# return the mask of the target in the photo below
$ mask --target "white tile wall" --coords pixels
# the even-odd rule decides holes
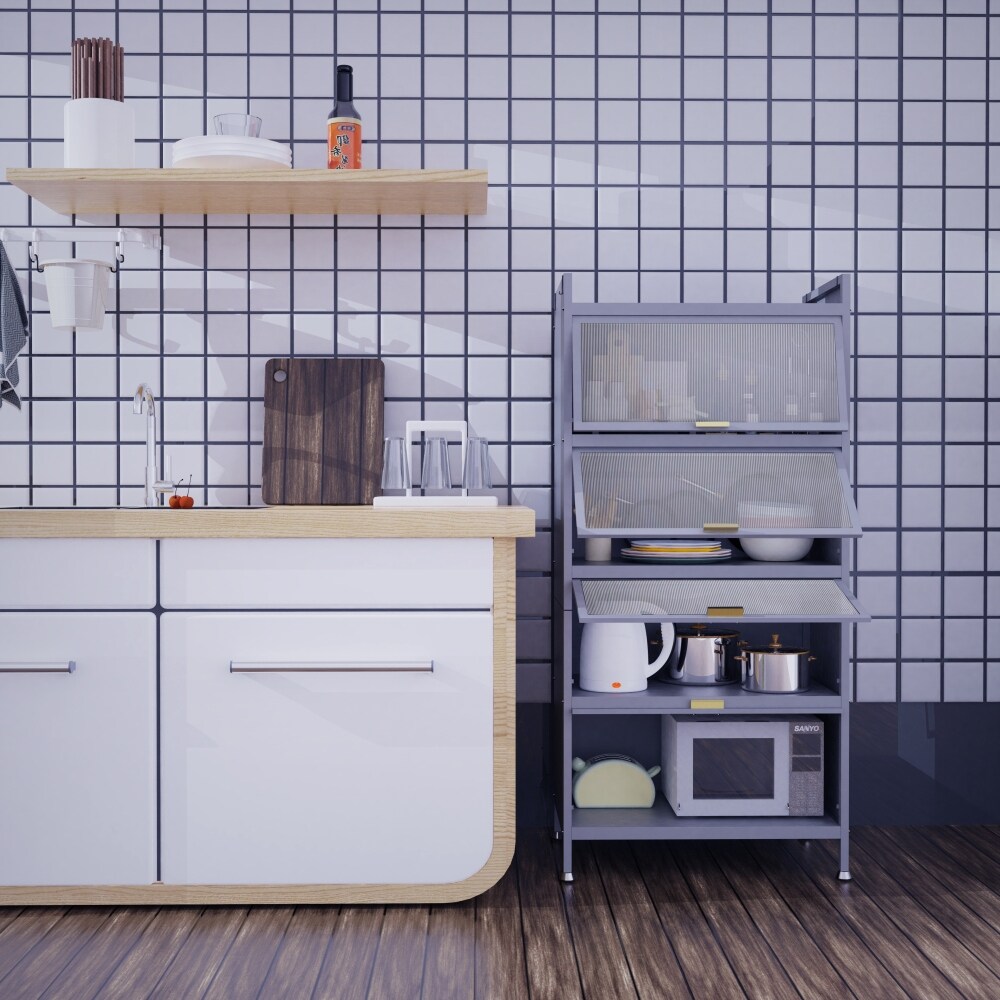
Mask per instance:
[[[1000,257],[995,229],[1000,210],[1000,21],[986,0],[518,0],[348,0],[344,3],[207,0],[49,0],[24,5],[7,0],[0,10],[0,163],[58,166],[70,39],[87,33],[115,37],[127,48],[128,98],[137,112],[140,164],[170,163],[169,142],[204,129],[214,113],[253,106],[268,137],[292,143],[297,166],[320,166],[336,59],[354,64],[369,165],[488,167],[489,213],[477,218],[172,217],[130,220],[161,227],[163,256],[130,247],[103,331],[60,333],[48,327],[44,287],[27,271],[24,246],[8,247],[31,291],[33,338],[22,367],[25,408],[0,410],[0,504],[135,504],[142,488],[142,428],[127,399],[143,379],[163,398],[165,448],[202,503],[250,503],[259,496],[263,363],[279,354],[379,354],[387,360],[388,431],[419,415],[465,415],[491,441],[497,481],[539,513],[541,534],[520,552],[526,580],[550,570],[551,291],[562,272],[575,272],[575,292],[607,301],[788,300],[842,269],[857,280],[854,425],[858,495],[867,533],[857,552],[857,587],[876,619],[859,630],[856,688],[860,699],[946,700],[1000,698],[1000,570],[997,380],[1000,376]],[[544,671],[551,645],[543,588],[526,584],[519,655]],[[0,225],[59,224],[64,220],[0,183]]]

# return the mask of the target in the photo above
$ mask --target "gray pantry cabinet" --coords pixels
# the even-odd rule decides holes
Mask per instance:
[[[553,701],[555,829],[562,846],[562,878],[571,882],[573,842],[580,840],[755,839],[832,838],[840,843],[840,878],[849,877],[848,756],[851,627],[867,618],[849,588],[850,539],[862,534],[849,480],[848,379],[850,304],[848,278],[840,275],[793,304],[592,304],[573,301],[571,275],[565,275],[556,296],[555,594],[557,620]],[[572,758],[624,752],[647,766],[661,763],[664,717],[706,717],[818,717],[824,726],[824,813],[820,816],[677,816],[659,786],[653,808],[574,808]],[[744,691],[740,685],[682,686],[651,681],[646,690],[630,693],[583,691],[577,681],[582,624],[613,621],[695,623],[708,621],[736,629],[751,646],[765,646],[776,631],[786,644],[811,650],[810,688],[802,693],[770,694]],[[753,561],[735,546],[731,560],[701,564],[628,562],[620,556],[623,539],[742,539],[777,535],[815,539],[804,559],[792,562]],[[614,550],[610,562],[586,562],[585,541],[610,537]],[[795,512],[779,529],[759,513],[773,503]]]

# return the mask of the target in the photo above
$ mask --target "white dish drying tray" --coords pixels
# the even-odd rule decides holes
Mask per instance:
[[[470,495],[464,487],[458,494],[427,496],[414,494],[412,486],[409,486],[405,495],[377,496],[372,500],[375,507],[410,507],[438,508],[457,507],[492,507],[500,505],[496,495]],[[463,469],[468,442],[468,423],[463,420],[454,421],[444,420],[417,420],[406,421],[404,442],[407,456],[411,455],[415,434],[430,430],[458,434],[461,442],[461,461]]]
[[[489,495],[457,495],[425,496],[407,496],[403,495],[387,496],[378,496],[374,498],[373,505],[379,507],[405,507],[409,508],[422,507],[426,508],[487,507],[499,506],[497,496]]]

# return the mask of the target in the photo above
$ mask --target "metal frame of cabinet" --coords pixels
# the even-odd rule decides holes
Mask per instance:
[[[849,705],[851,697],[849,658],[852,623],[868,619],[849,589],[849,539],[861,534],[849,480],[848,383],[850,292],[847,276],[840,275],[804,296],[801,304],[597,304],[573,302],[572,275],[564,275],[555,299],[554,319],[556,440],[554,446],[554,579],[553,769],[555,790],[555,836],[561,840],[561,879],[572,882],[572,849],[576,840],[763,839],[830,839],[840,841],[840,879],[849,880]],[[582,455],[599,450],[662,453],[763,455],[811,451],[833,455],[848,517],[839,525],[778,530],[751,527],[745,535],[808,535],[817,539],[804,561],[759,563],[742,556],[714,564],[642,564],[621,560],[618,540],[630,537],[740,537],[739,524],[616,526],[613,514],[599,527],[587,523],[581,472]],[[626,582],[647,585],[663,580],[689,584],[688,590],[701,592],[718,580],[719,591],[755,593],[761,583],[782,581],[785,592],[797,582],[814,581],[835,588],[831,611],[786,609],[764,614],[724,606],[713,608],[712,622],[734,624],[756,639],[779,625],[786,638],[819,654],[809,692],[765,696],[738,687],[694,687],[651,683],[645,691],[625,694],[587,692],[576,688],[574,672],[582,620],[623,621],[621,613],[602,616],[586,606],[586,585]],[[572,800],[572,757],[619,751],[640,757],[644,767],[659,762],[659,728],[664,714],[819,714],[826,722],[825,815],[818,817],[677,817],[659,790],[653,809],[575,809]],[[585,324],[617,324],[648,351],[655,340],[643,326],[664,337],[690,323],[708,324],[714,336],[727,325],[770,326],[772,339],[781,342],[781,324],[794,324],[795,331],[822,330],[827,358],[835,356],[834,385],[822,396],[836,402],[836,411],[804,412],[789,404],[787,420],[712,420],[713,414],[692,412],[697,396],[689,396],[683,420],[668,409],[662,419],[652,420],[658,387],[624,351],[604,364],[616,388],[599,421],[584,412],[584,369],[578,348]],[[666,586],[656,614],[637,613],[624,621],[705,621],[689,608],[670,615],[670,595],[686,589]],[[584,540],[610,536],[615,550],[610,564],[584,561]],[[654,392],[653,401],[626,401],[621,386]],[[823,590],[813,586],[821,604]]]

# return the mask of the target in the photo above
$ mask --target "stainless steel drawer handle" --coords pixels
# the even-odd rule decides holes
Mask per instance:
[[[341,661],[313,662],[244,662],[230,661],[230,673],[422,673],[433,672],[434,665],[432,659],[427,661]]]
[[[75,673],[76,665],[75,661],[64,661],[62,662],[0,662],[0,673]]]

